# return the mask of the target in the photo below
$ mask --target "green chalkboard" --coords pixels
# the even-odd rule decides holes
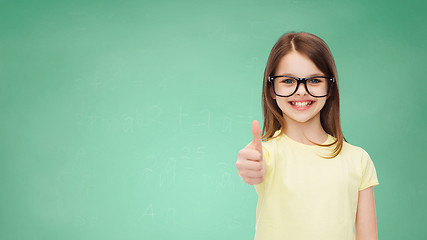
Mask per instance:
[[[426,4],[422,1],[229,1],[0,1],[0,239],[253,239],[255,231],[255,215],[257,195],[253,186],[245,184],[236,172],[237,152],[252,140],[251,122],[256,119],[262,124],[261,97],[262,77],[269,52],[279,37],[287,31],[306,31],[317,35],[325,40],[334,55],[338,71],[341,102],[341,119],[344,136],[350,143],[365,149],[374,161],[380,183],[375,189],[379,237],[383,239],[419,239],[424,233],[425,217],[425,181],[426,105]]]

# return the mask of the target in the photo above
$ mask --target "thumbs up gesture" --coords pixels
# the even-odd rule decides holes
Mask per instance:
[[[247,184],[252,185],[262,183],[267,172],[267,166],[263,160],[262,151],[262,145],[260,124],[256,119],[252,123],[252,129],[253,139],[251,143],[243,149],[239,151],[237,160],[236,165],[238,173],[240,176]]]

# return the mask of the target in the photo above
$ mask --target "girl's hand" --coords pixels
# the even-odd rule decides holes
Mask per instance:
[[[250,185],[259,184],[263,182],[267,171],[267,166],[263,160],[262,151],[262,146],[261,133],[260,126],[257,120],[254,120],[252,124],[253,141],[247,146],[243,149],[239,151],[237,160],[236,165],[238,173],[245,182]]]

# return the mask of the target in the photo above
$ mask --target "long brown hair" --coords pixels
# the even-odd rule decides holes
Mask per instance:
[[[281,110],[271,95],[271,86],[268,82],[268,76],[274,75],[279,62],[283,56],[292,51],[295,51],[308,57],[317,67],[321,71],[328,76],[334,77],[336,81],[333,84],[324,106],[320,112],[320,119],[323,129],[329,134],[336,138],[335,142],[328,144],[318,144],[307,139],[312,143],[318,146],[327,147],[337,144],[330,155],[322,158],[333,158],[339,154],[343,145],[343,140],[347,142],[343,135],[340,122],[339,96],[337,71],[334,59],[330,50],[326,43],[320,38],[312,34],[305,32],[289,32],[282,35],[273,47],[270,53],[265,70],[264,75],[262,95],[262,103],[264,119],[263,134],[263,138],[266,141],[284,134],[285,122]],[[281,130],[280,134],[276,136],[273,135],[277,130]]]

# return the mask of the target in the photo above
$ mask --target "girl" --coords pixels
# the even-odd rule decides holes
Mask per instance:
[[[340,124],[339,109],[339,95],[335,62],[327,44],[321,39],[313,34],[302,32],[290,32],[281,36],[270,52],[264,74],[262,100],[264,123],[262,138],[259,123],[255,120],[252,124],[253,141],[239,152],[236,164],[238,174],[247,184],[254,185],[259,197],[256,210],[256,225],[255,240],[273,240],[278,239],[301,240],[352,240],[377,239],[376,213],[373,186],[379,184],[374,164],[366,151],[360,147],[349,144],[343,136]]]

